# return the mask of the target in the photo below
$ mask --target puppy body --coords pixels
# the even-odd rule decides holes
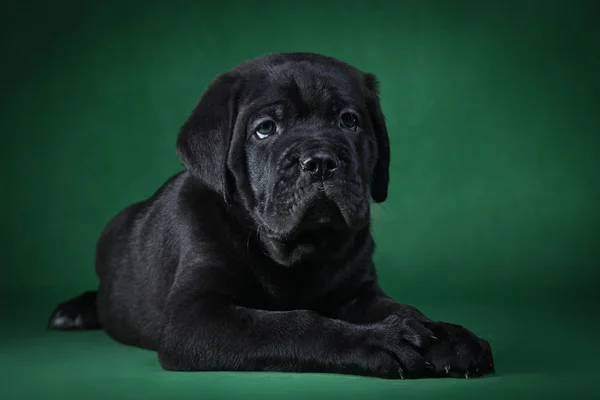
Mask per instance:
[[[215,193],[200,184],[188,172],[182,172],[172,178],[148,200],[132,205],[121,212],[107,225],[98,242],[96,265],[100,284],[96,301],[101,327],[120,342],[157,350],[164,319],[164,310],[175,284],[190,284],[190,291],[245,307],[266,310],[278,310],[311,309],[332,317],[339,312],[340,305],[349,301],[363,286],[374,284],[375,272],[370,259],[374,246],[367,227],[347,237],[354,251],[339,259],[322,262],[307,261],[290,268],[283,268],[272,260],[259,246],[257,231],[240,222],[239,216]]]
[[[283,268],[272,260],[260,247],[256,231],[240,222],[239,217],[218,195],[201,185],[186,171],[171,178],[150,200],[127,207],[109,223],[98,242],[96,266],[100,284],[97,297],[99,320],[104,330],[118,341],[133,345],[156,350],[159,346],[162,329],[166,321],[165,307],[188,292],[209,298],[213,307],[238,306],[268,311],[312,310],[324,316],[338,317],[344,305],[352,301],[359,291],[374,284],[375,274],[370,258],[374,247],[367,227],[347,237],[354,251],[339,259],[320,262],[307,261],[290,268]],[[202,325],[201,318],[193,325]]]
[[[59,305],[50,320],[50,327],[100,327],[120,343],[155,350],[164,369],[203,371],[211,370],[324,372],[353,374],[389,378],[481,375],[494,370],[489,344],[458,325],[431,321],[413,307],[395,302],[380,289],[372,259],[374,244],[370,232],[370,201],[383,202],[387,196],[389,157],[388,135],[379,104],[375,78],[333,58],[307,53],[269,55],[246,63],[214,79],[178,135],[178,153],[187,170],[172,177],[151,198],[126,208],[109,222],[97,244],[96,269],[100,284],[96,296],[91,292]],[[79,317],[83,324],[64,324]]]

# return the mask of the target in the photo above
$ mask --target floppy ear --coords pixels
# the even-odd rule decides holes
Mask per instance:
[[[377,144],[377,158],[374,169],[371,184],[371,195],[373,200],[378,203],[383,203],[386,199],[388,194],[389,174],[390,153],[389,138],[384,116],[381,109],[379,96],[378,83],[376,76],[370,73],[365,73],[365,84],[368,90],[366,98],[367,109],[369,113]]]
[[[225,73],[215,78],[210,84],[194,108],[188,119],[181,128],[177,140],[177,154],[182,163],[191,174],[212,189],[223,195],[227,203],[231,195],[232,184],[227,168],[226,160],[232,138],[237,111],[237,104],[242,80],[237,76],[230,73]]]

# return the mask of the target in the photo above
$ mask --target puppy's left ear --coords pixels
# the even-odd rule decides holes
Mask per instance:
[[[386,125],[385,120],[380,104],[378,81],[375,75],[370,73],[365,73],[365,85],[367,89],[366,98],[367,109],[369,113],[375,136],[377,145],[377,159],[374,168],[371,184],[371,195],[374,202],[381,203],[386,200],[388,193],[389,175],[390,151],[389,138]]]

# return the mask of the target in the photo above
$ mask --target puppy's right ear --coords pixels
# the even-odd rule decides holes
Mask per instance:
[[[194,108],[188,119],[181,128],[177,140],[177,154],[182,163],[191,174],[210,188],[223,195],[226,202],[230,199],[233,184],[227,171],[227,156],[232,138],[237,112],[237,105],[242,81],[240,77],[231,73],[225,73],[215,78],[210,84]]]

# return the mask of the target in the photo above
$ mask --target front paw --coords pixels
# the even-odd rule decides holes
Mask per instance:
[[[395,379],[412,379],[426,377],[430,366],[422,355],[437,339],[433,333],[419,321],[394,315],[391,315],[384,320],[370,326],[366,338],[366,348],[365,360],[372,360],[368,363],[369,369],[373,368],[374,372],[368,374],[376,376]]]
[[[494,362],[490,346],[488,342],[479,338],[471,332],[461,326],[453,324],[440,322],[431,322],[424,325],[433,332],[440,341],[431,345],[424,353],[424,358],[429,364],[431,374],[436,377],[446,377],[467,378],[481,376],[486,374],[495,372]]]

